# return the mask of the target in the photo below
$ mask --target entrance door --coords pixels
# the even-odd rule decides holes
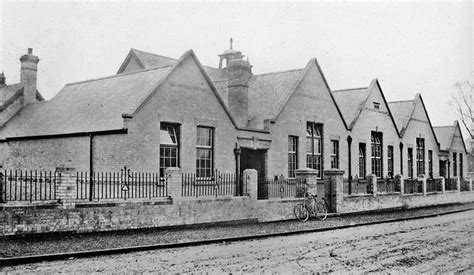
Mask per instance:
[[[265,163],[266,157],[266,150],[254,150],[250,149],[242,148],[242,151],[240,161],[240,170],[241,175],[245,169],[253,169],[257,170],[258,176],[258,192],[267,194],[263,188],[267,186],[265,185],[266,171],[266,167]]]

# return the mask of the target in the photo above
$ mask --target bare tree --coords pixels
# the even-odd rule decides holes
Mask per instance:
[[[451,99],[449,104],[455,108],[455,111],[461,122],[471,136],[471,138],[474,138],[474,134],[471,128],[472,123],[474,123],[474,118],[473,109],[474,105],[473,102],[474,84],[472,84],[468,81],[461,82],[457,82],[455,85],[457,91],[451,95]]]

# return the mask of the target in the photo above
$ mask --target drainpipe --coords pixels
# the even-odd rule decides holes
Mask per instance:
[[[238,190],[236,191],[239,195],[243,193],[243,181],[241,184],[240,177],[240,156],[242,151],[238,143],[236,143],[236,148],[235,146],[234,150],[236,165],[236,180],[238,184]]]
[[[352,188],[352,179],[351,154],[351,148],[352,138],[349,134],[347,138],[348,148],[348,170],[349,188],[349,195],[351,194]]]
[[[399,146],[400,150],[400,175],[403,175],[403,143],[400,142]]]
[[[89,191],[89,201],[92,201],[93,195],[93,154],[93,135],[91,132],[89,135],[90,140],[89,145],[89,168],[89,182],[90,186]]]

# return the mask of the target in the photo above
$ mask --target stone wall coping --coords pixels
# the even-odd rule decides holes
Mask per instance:
[[[346,172],[344,170],[334,169],[327,169],[329,170],[324,170],[324,174],[325,176],[328,175],[342,175]]]
[[[314,169],[308,168],[302,168],[304,169],[299,169],[295,170],[295,174],[298,175],[317,175],[318,173],[318,171]]]
[[[68,167],[57,167],[55,171],[61,173],[74,173],[76,172],[76,168]]]

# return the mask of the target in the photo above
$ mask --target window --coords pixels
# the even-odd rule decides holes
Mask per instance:
[[[213,129],[208,127],[204,127],[198,126],[197,129],[196,154],[196,177],[212,177],[213,165]]]
[[[322,176],[322,158],[323,154],[322,150],[323,136],[322,130],[324,125],[311,122],[307,122],[307,147],[306,153],[307,167],[317,170],[317,175],[320,179]]]
[[[393,172],[394,167],[393,154],[393,146],[390,146],[390,144],[387,148],[387,161],[388,177],[392,178],[394,175],[394,170]]]
[[[456,177],[457,177],[457,153],[455,152],[453,152],[453,176]]]
[[[380,103],[378,102],[373,102],[374,108],[376,109],[380,109]]]
[[[376,177],[381,178],[383,177],[382,173],[383,173],[382,149],[382,133],[380,132],[371,132],[371,150],[372,154],[371,157],[371,162],[372,174],[376,175]]]
[[[428,161],[429,177],[432,178],[433,176],[433,152],[432,150],[428,150]]]
[[[413,148],[408,148],[408,155],[407,159],[408,167],[407,166],[408,172],[408,178],[413,178]]]
[[[417,167],[417,176],[422,175],[420,174],[425,174],[425,155],[424,157],[425,152],[424,143],[424,138],[416,138],[416,147]]]
[[[179,167],[179,125],[173,124],[161,123],[160,130],[160,176],[163,177],[166,168],[171,167]]]
[[[459,157],[460,175],[459,175],[462,179],[463,175],[463,154],[461,153],[460,152]]]
[[[331,140],[332,147],[331,156],[330,154],[331,162],[331,168],[334,169],[338,169],[339,167],[339,141],[337,140]]]
[[[364,143],[359,143],[359,177],[361,178],[365,178],[366,176],[366,144]]]
[[[295,171],[297,168],[297,158],[298,160],[297,153],[298,141],[298,137],[294,136],[289,136],[288,141],[288,178],[295,178]]]

